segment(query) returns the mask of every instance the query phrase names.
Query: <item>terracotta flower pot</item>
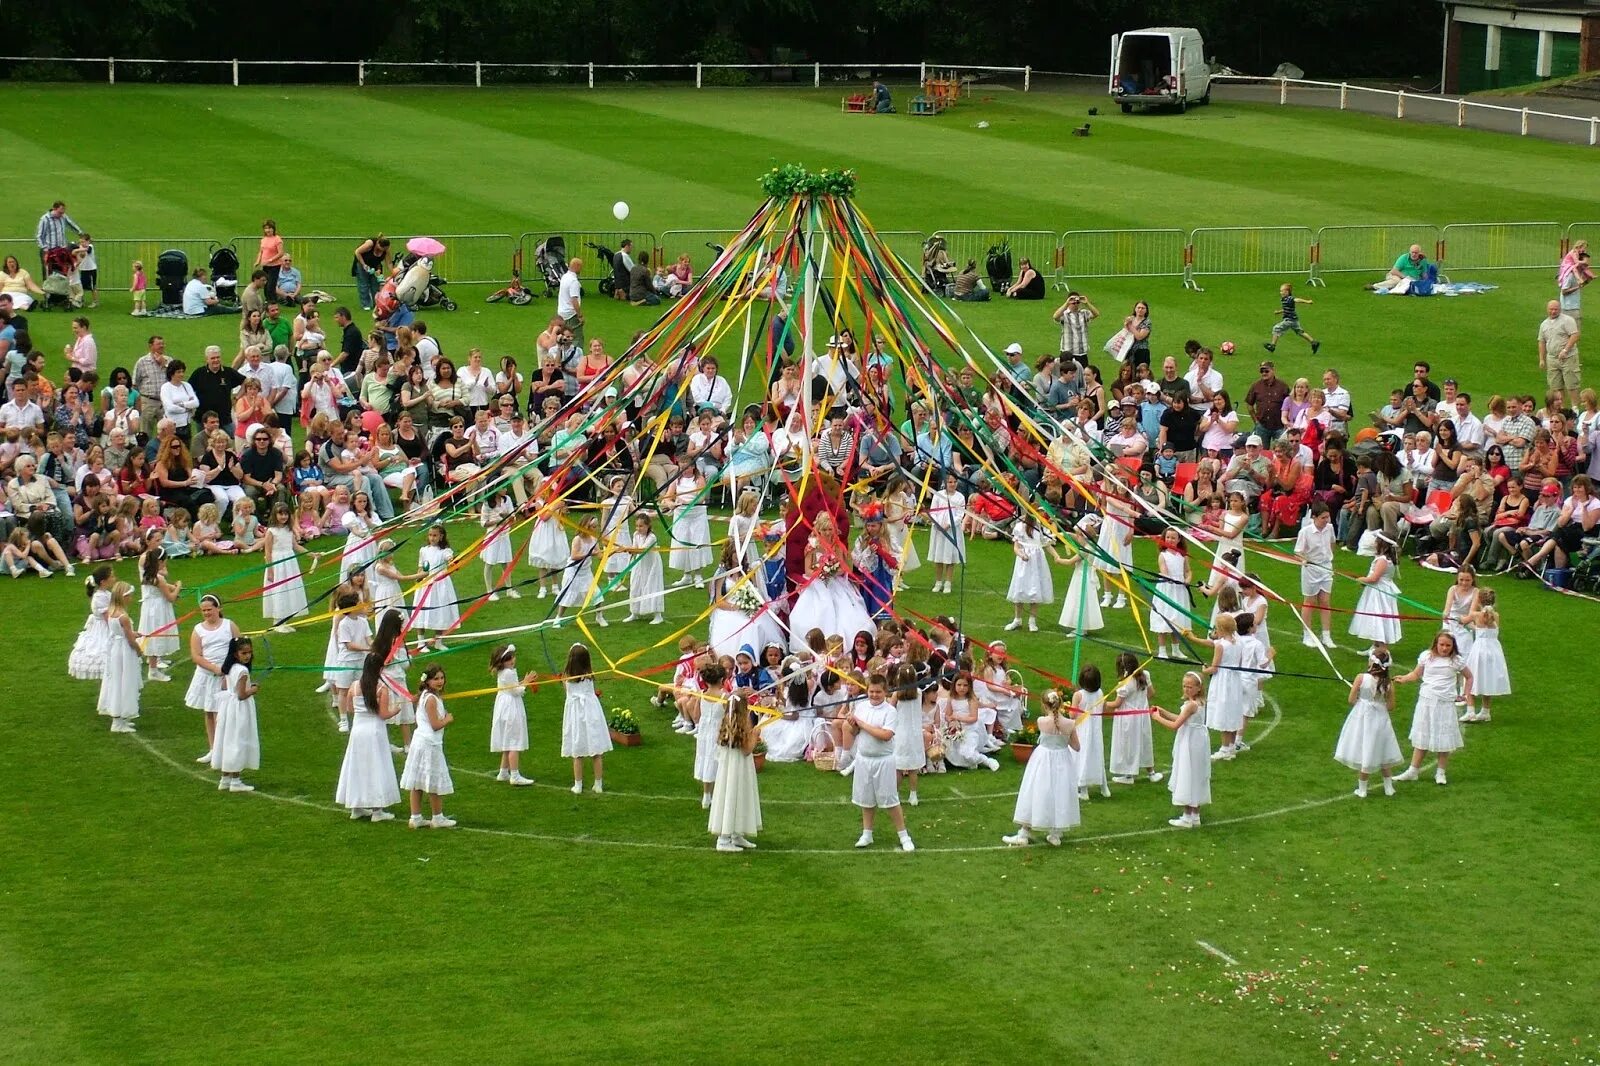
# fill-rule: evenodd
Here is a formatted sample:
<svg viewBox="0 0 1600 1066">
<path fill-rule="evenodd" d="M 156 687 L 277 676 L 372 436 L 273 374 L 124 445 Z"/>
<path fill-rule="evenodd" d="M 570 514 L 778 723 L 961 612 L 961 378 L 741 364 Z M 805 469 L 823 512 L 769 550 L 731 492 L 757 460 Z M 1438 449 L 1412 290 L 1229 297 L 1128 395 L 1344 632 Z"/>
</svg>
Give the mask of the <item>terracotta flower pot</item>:
<svg viewBox="0 0 1600 1066">
<path fill-rule="evenodd" d="M 1014 757 L 1019 764 L 1023 764 L 1027 763 L 1036 745 L 1013 742 L 1010 746 Z"/>
<path fill-rule="evenodd" d="M 642 733 L 624 734 L 610 728 L 609 733 L 614 745 L 626 747 L 639 746 L 642 742 Z"/>
<path fill-rule="evenodd" d="M 766 757 L 765 753 L 758 753 L 753 755 L 755 770 L 759 773 L 763 771 L 766 763 Z"/>
</svg>

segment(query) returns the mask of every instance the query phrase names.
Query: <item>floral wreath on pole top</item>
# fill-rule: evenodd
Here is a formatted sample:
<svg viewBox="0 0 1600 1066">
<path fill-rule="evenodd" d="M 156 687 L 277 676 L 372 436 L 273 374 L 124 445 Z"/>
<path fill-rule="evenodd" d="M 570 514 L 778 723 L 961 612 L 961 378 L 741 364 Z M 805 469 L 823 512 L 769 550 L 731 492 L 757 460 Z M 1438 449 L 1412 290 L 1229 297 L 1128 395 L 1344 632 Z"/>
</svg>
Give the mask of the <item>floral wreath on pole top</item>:
<svg viewBox="0 0 1600 1066">
<path fill-rule="evenodd" d="M 855 171 L 850 169 L 825 169 L 818 173 L 811 173 L 799 164 L 791 163 L 771 170 L 760 178 L 760 184 L 769 198 L 782 199 L 810 196 L 850 197 L 854 193 L 857 179 Z"/>
</svg>

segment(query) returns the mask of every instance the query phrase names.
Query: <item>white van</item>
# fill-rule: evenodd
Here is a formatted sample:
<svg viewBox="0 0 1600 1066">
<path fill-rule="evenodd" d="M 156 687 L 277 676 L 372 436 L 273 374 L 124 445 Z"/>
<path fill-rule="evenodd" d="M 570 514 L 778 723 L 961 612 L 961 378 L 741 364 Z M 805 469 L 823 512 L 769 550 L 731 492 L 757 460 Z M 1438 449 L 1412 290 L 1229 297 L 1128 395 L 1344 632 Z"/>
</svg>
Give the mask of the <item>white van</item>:
<svg viewBox="0 0 1600 1066">
<path fill-rule="evenodd" d="M 1109 92 L 1125 114 L 1139 108 L 1174 106 L 1182 112 L 1192 103 L 1210 103 L 1210 70 L 1205 60 L 1202 39 L 1198 29 L 1181 27 L 1151 27 L 1112 36 Z"/>
</svg>

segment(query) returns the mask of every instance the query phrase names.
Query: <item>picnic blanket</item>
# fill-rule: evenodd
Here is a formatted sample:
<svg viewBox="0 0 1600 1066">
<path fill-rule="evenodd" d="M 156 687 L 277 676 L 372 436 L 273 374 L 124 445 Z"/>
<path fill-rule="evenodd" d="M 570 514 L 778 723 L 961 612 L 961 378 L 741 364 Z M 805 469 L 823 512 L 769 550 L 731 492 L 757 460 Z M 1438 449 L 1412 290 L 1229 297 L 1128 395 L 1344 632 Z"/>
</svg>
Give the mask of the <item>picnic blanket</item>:
<svg viewBox="0 0 1600 1066">
<path fill-rule="evenodd" d="M 1435 282 L 1432 287 L 1431 296 L 1459 296 L 1483 293 L 1498 289 L 1497 285 L 1478 282 Z M 1414 292 L 1388 292 L 1380 289 L 1375 293 L 1380 296 L 1393 295 L 1403 295 L 1420 296 L 1425 294 Z"/>
</svg>

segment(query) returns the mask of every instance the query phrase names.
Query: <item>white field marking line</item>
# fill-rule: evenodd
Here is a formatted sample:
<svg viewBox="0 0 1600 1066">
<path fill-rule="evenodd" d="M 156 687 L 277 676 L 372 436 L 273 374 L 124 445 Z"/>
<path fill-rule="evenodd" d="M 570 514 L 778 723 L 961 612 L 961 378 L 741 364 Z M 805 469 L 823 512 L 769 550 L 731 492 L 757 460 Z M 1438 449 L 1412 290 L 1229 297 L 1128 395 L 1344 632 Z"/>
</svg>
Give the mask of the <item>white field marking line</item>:
<svg viewBox="0 0 1600 1066">
<path fill-rule="evenodd" d="M 1222 961 L 1230 966 L 1237 966 L 1238 962 L 1235 958 L 1206 941 L 1196 939 L 1195 944 L 1208 954 Z"/>
<path fill-rule="evenodd" d="M 454 832 L 567 844 L 602 845 L 642 850 L 708 852 L 709 846 L 636 841 L 599 839 L 588 835 L 566 836 L 458 825 Z M 1334 797 L 1304 801 L 1267 811 L 1208 822 L 1208 826 L 1223 826 L 1261 821 L 1296 812 L 1314 809 L 1353 799 L 1354 792 L 1346 792 Z M 1063 842 L 1072 846 L 1185 832 L 1168 826 L 1065 838 Z M 144 737 L 136 735 L 134 741 L 171 769 L 209 784 L 213 780 L 207 773 L 182 764 L 153 746 Z M 345 813 L 345 809 L 336 805 L 271 793 L 258 789 L 246 795 L 325 812 Z M 948 854 L 1016 851 L 1008 844 L 918 848 L 918 852 Z M 864 853 L 853 847 L 833 849 L 822 848 L 770 849 L 768 853 L 782 855 L 847 855 Z M 869 854 L 904 854 L 886 847 L 864 850 Z"/>
</svg>

